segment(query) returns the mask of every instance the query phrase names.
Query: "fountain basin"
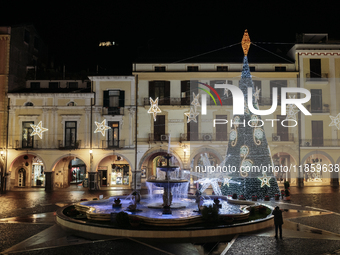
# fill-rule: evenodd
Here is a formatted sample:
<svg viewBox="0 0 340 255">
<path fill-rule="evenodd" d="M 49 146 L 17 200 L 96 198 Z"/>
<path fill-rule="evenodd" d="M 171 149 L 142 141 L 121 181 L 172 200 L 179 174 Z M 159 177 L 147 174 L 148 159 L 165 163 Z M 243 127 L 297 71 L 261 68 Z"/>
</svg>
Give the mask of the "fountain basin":
<svg viewBox="0 0 340 255">
<path fill-rule="evenodd" d="M 149 196 L 143 196 L 138 207 L 141 211 L 139 212 L 132 212 L 126 211 L 129 201 L 130 200 L 126 200 L 126 196 L 119 196 L 122 204 L 122 208 L 112 208 L 112 204 L 114 197 L 108 198 L 110 199 L 79 202 L 74 205 L 76 209 L 86 215 L 88 220 L 105 221 L 110 221 L 111 217 L 111 213 L 118 213 L 121 211 L 125 211 L 130 215 L 141 219 L 145 225 L 160 226 L 184 226 L 202 222 L 201 214 L 197 210 L 197 205 L 195 202 L 195 196 L 191 195 L 188 198 L 182 199 L 178 206 L 181 209 L 176 209 L 176 202 L 174 205 L 173 210 L 171 215 L 166 215 L 162 214 L 161 205 L 155 203 L 155 207 L 150 208 Z M 220 216 L 230 216 L 237 220 L 248 218 L 249 214 L 248 206 L 236 204 L 237 205 L 229 204 L 226 197 L 219 197 L 222 205 L 220 212 Z M 214 200 L 210 199 L 205 201 L 204 205 L 212 205 Z M 215 196 L 210 196 L 214 199 Z"/>
<path fill-rule="evenodd" d="M 273 216 L 269 215 L 265 218 L 246 222 L 214 226 L 202 224 L 191 227 L 190 224 L 200 223 L 202 220 L 199 215 L 172 219 L 173 215 L 166 215 L 161 218 L 152 218 L 145 216 L 141 216 L 133 215 L 147 221 L 138 228 L 132 228 L 124 229 L 113 226 L 110 222 L 104 223 L 110 219 L 111 214 L 100 214 L 94 212 L 95 208 L 89 205 L 82 205 L 80 201 L 75 206 L 80 209 L 87 210 L 87 214 L 88 218 L 98 220 L 98 223 L 91 221 L 86 221 L 73 218 L 66 216 L 63 212 L 66 207 L 60 208 L 57 212 L 56 220 L 58 225 L 67 230 L 79 236 L 94 238 L 99 238 L 116 236 L 136 238 L 141 240 L 148 239 L 161 241 L 166 240 L 181 242 L 217 241 L 225 240 L 226 235 L 231 235 L 255 231 L 271 227 L 273 224 L 272 220 Z M 240 219 L 247 217 L 247 206 L 242 206 L 243 211 L 238 214 Z M 219 197 L 220 199 L 226 201 L 228 197 Z M 90 202 L 103 202 L 103 200 L 87 201 Z M 228 214 L 228 216 L 239 217 L 234 214 Z M 274 209 L 266 204 L 266 206 L 273 210 Z M 250 202 L 254 205 L 260 203 Z M 239 201 L 231 201 L 236 203 Z M 189 196 L 189 199 L 194 197 Z"/>
</svg>

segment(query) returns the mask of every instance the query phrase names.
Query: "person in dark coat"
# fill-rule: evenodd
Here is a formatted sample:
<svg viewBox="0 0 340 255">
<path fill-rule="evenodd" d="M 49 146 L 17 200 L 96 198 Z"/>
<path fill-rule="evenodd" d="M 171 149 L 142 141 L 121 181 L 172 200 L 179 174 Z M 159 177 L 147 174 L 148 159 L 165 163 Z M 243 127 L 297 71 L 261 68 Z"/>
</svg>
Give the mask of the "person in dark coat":
<svg viewBox="0 0 340 255">
<path fill-rule="evenodd" d="M 278 228 L 280 232 L 280 239 L 282 239 L 282 225 L 283 223 L 282 210 L 280 210 L 278 206 L 276 206 L 272 213 L 274 216 L 275 232 L 275 238 L 278 239 Z"/>
</svg>

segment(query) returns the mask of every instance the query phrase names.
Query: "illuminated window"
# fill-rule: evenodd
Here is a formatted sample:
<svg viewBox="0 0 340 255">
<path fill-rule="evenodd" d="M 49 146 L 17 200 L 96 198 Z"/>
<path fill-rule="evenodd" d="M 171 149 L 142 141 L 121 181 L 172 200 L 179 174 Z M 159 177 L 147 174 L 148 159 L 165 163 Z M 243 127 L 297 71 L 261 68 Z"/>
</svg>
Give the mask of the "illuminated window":
<svg viewBox="0 0 340 255">
<path fill-rule="evenodd" d="M 119 122 L 115 122 L 109 121 L 108 124 L 109 128 L 110 127 L 112 128 L 108 130 L 108 137 L 107 135 L 108 143 L 108 147 L 119 147 Z"/>
</svg>

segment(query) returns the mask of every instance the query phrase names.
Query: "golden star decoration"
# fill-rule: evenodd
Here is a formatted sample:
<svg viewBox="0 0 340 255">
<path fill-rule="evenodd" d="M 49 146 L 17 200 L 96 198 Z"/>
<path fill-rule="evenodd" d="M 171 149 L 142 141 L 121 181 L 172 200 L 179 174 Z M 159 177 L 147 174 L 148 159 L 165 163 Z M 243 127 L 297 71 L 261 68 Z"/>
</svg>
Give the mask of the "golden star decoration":
<svg viewBox="0 0 340 255">
<path fill-rule="evenodd" d="M 258 177 L 259 180 L 261 180 L 261 188 L 266 185 L 269 187 L 270 187 L 270 185 L 269 181 L 271 178 L 272 177 L 268 177 L 266 173 L 265 174 L 264 172 L 262 177 Z"/>
<path fill-rule="evenodd" d="M 101 132 L 102 135 L 105 136 L 105 131 L 109 129 L 110 129 L 110 127 L 105 125 L 106 120 L 105 119 L 100 123 L 95 121 L 95 123 L 97 127 L 95 131 L 94 132 L 94 133 Z"/>
<path fill-rule="evenodd" d="M 42 133 L 48 131 L 48 129 L 47 128 L 43 128 L 42 125 L 42 121 L 40 121 L 38 125 L 31 124 L 29 125 L 33 128 L 33 132 L 29 135 L 32 136 L 37 135 L 41 138 L 39 139 L 42 139 Z"/>
<path fill-rule="evenodd" d="M 337 117 L 329 116 L 330 117 L 332 121 L 329 125 L 330 126 L 336 126 L 339 131 L 340 129 L 340 113 L 336 116 Z"/>
<path fill-rule="evenodd" d="M 195 118 L 200 114 L 192 109 L 194 108 L 190 108 L 190 111 L 186 113 L 184 113 L 188 118 L 187 123 L 188 123 L 192 120 L 196 123 L 197 123 L 197 119 Z"/>
<path fill-rule="evenodd" d="M 192 102 L 191 101 L 191 106 L 192 104 L 195 108 L 195 113 L 196 111 L 198 106 L 200 106 L 199 99 L 199 94 L 195 95 L 194 91 L 193 93 L 193 98 L 194 98 Z"/>
<path fill-rule="evenodd" d="M 151 106 L 149 110 L 148 109 L 148 113 L 152 113 L 153 115 L 154 121 L 156 121 L 156 119 L 157 113 L 161 113 L 161 111 L 159 107 L 158 106 L 158 102 L 159 98 L 157 97 L 155 101 L 150 97 L 150 102 Z"/>
</svg>

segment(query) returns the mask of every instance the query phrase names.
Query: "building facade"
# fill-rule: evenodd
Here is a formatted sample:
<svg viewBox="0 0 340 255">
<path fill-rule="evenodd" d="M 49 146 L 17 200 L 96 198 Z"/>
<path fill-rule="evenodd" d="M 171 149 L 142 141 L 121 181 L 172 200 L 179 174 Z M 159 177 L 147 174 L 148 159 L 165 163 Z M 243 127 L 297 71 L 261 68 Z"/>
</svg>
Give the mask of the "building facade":
<svg viewBox="0 0 340 255">
<path fill-rule="evenodd" d="M 134 158 L 133 121 L 133 97 L 135 85 L 133 77 L 91 77 L 91 81 L 67 81 L 63 80 L 47 81 L 37 80 L 27 81 L 27 89 L 13 93 L 9 93 L 10 102 L 8 152 L 8 187 L 45 187 L 46 192 L 57 188 L 64 188 L 73 185 L 82 185 L 86 188 L 97 189 L 103 187 L 120 185 L 129 187 L 133 184 Z"/>
<path fill-rule="evenodd" d="M 166 154 L 170 143 L 170 152 L 175 158 L 173 163 L 178 165 L 183 170 L 196 171 L 196 166 L 207 164 L 204 160 L 204 154 L 208 157 L 211 165 L 219 164 L 225 159 L 229 138 L 229 133 L 231 129 L 230 123 L 233 117 L 233 101 L 229 92 L 222 89 L 215 89 L 221 99 L 221 103 L 214 94 L 216 103 L 208 95 L 207 104 L 207 114 L 201 114 L 201 105 L 196 108 L 198 115 L 190 121 L 185 113 L 189 113 L 190 109 L 194 109 L 193 103 L 194 97 L 200 94 L 199 101 L 201 103 L 202 94 L 214 93 L 212 89 L 217 84 L 231 84 L 238 85 L 242 68 L 242 55 L 240 55 L 240 63 L 183 63 L 179 64 L 165 63 L 137 63 L 133 65 L 134 71 L 138 81 L 138 166 L 142 171 L 142 185 L 146 179 L 157 175 L 156 165 L 162 164 L 162 156 Z M 280 98 L 280 88 L 285 87 L 297 88 L 298 73 L 294 62 L 281 61 L 270 63 L 250 63 L 255 89 L 259 90 L 259 101 L 260 109 L 269 109 L 272 104 L 272 87 L 278 87 L 279 106 L 271 115 L 263 116 L 265 133 L 271 149 L 274 165 L 299 165 L 299 136 L 298 127 L 285 127 L 280 124 L 287 117 L 281 115 Z M 282 171 L 275 173 L 279 181 L 289 180 L 295 185 L 297 181 L 297 176 Z M 148 113 L 150 106 L 150 98 L 154 99 L 159 98 L 158 105 L 161 111 L 154 119 L 152 114 Z M 217 118 L 221 124 L 212 125 Z M 251 61 L 251 52 L 249 57 Z"/>
<path fill-rule="evenodd" d="M 7 115 L 8 117 L 7 110 L 8 102 L 7 98 L 8 84 L 9 73 L 10 39 L 11 39 L 10 32 L 10 27 L 0 27 L 0 117 L 1 121 L 0 126 L 0 148 L 1 152 L 0 161 L 0 193 L 6 188 L 4 186 L 6 174 L 6 161 L 7 145 L 6 147 L 7 141 Z"/>
<path fill-rule="evenodd" d="M 336 119 L 334 121 L 329 116 L 336 117 L 340 111 L 340 104 L 337 97 L 340 92 L 340 85 L 339 81 L 340 73 L 340 48 L 339 43 L 328 41 L 328 34 L 303 34 L 302 42 L 297 44 L 290 50 L 289 54 L 295 59 L 299 72 L 299 82 L 300 86 L 310 91 L 311 95 L 311 101 L 306 106 L 312 115 L 308 116 L 301 114 L 300 135 L 300 154 L 299 161 L 304 170 L 300 174 L 302 185 L 308 186 L 313 185 L 324 185 L 339 186 L 339 166 L 340 160 L 339 151 L 340 147 L 339 138 L 339 126 Z"/>
<path fill-rule="evenodd" d="M 157 166 L 167 164 L 164 155 L 172 154 L 172 164 L 180 166 L 182 177 L 191 178 L 192 183 L 198 177 L 190 176 L 189 171 L 197 172 L 197 166 L 221 164 L 225 160 L 233 116 L 233 99 L 230 91 L 215 87 L 216 84 L 239 84 L 243 53 L 234 50 L 204 59 L 196 58 L 181 62 L 164 59 L 133 63 L 133 76 L 90 76 L 89 81 L 73 80 L 28 80 L 24 90 L 7 94 L 10 101 L 8 131 L 7 171 L 9 175 L 7 187 L 43 186 L 47 190 L 79 185 L 92 189 L 108 187 L 123 187 L 137 189 L 144 187 L 147 179 L 158 177 Z M 338 152 L 340 148 L 339 142 L 338 120 L 333 120 L 338 114 L 340 107 L 337 98 L 340 70 L 339 45 L 322 40 L 314 41 L 315 35 L 305 35 L 303 43 L 295 44 L 285 56 L 269 51 L 265 54 L 254 46 L 250 49 L 248 59 L 260 111 L 272 108 L 273 99 L 277 97 L 278 105 L 273 113 L 262 116 L 264 130 L 276 171 L 275 176 L 278 182 L 289 181 L 292 186 L 330 185 L 339 186 L 338 172 L 340 159 Z M 304 88 L 311 92 L 311 100 L 304 105 L 312 115 L 308 116 L 287 104 L 286 109 L 291 110 L 288 117 L 282 113 L 281 100 L 282 88 Z M 37 127 L 48 129 L 41 134 L 42 138 L 35 135 Z M 298 98 L 303 95 L 289 92 L 285 97 Z M 203 108 L 203 94 L 206 99 L 206 113 Z"/>
</svg>

